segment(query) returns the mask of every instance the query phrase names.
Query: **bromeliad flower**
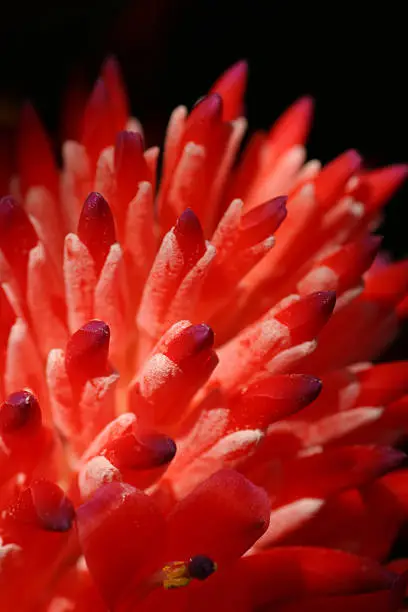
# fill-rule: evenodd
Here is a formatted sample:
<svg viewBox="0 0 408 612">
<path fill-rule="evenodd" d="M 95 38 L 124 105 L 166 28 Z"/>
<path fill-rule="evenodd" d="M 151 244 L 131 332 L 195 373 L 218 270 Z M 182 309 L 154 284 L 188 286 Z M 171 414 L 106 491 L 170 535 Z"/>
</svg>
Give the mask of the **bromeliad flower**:
<svg viewBox="0 0 408 612">
<path fill-rule="evenodd" d="M 255 133 L 238 156 L 246 125 L 242 115 L 247 66 L 242 62 L 232 67 L 192 109 L 177 107 L 170 120 L 163 152 L 161 177 L 157 178 L 158 148 L 144 149 L 141 125 L 129 116 L 127 99 L 116 63 L 109 59 L 83 112 L 64 117 L 74 137 L 63 145 L 63 170 L 57 169 L 48 140 L 31 106 L 24 109 L 17 144 L 18 171 L 0 202 L 0 347 L 2 404 L 0 410 L 0 609 L 23 612 L 111 611 L 318 612 L 397 612 L 403 604 L 407 560 L 400 559 L 387 568 L 390 552 L 408 517 L 408 474 L 400 448 L 408 433 L 408 362 L 371 363 L 393 339 L 408 310 L 408 261 L 393 263 L 379 252 L 381 238 L 369 234 L 378 224 L 382 208 L 407 175 L 406 165 L 368 171 L 356 151 L 348 151 L 322 168 L 317 160 L 306 161 L 304 145 L 311 121 L 312 101 L 306 97 L 293 104 L 268 133 Z"/>
</svg>

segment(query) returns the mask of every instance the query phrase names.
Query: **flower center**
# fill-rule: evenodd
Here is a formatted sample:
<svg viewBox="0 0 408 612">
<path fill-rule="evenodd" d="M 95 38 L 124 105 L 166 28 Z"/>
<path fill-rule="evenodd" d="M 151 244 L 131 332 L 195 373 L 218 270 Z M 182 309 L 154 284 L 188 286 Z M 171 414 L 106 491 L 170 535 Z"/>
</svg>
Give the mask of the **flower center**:
<svg viewBox="0 0 408 612">
<path fill-rule="evenodd" d="M 165 589 L 170 589 L 184 587 L 188 585 L 192 579 L 205 580 L 217 570 L 217 564 L 210 558 L 204 555 L 196 555 L 187 562 L 179 561 L 172 562 L 166 565 L 162 569 L 162 584 Z"/>
</svg>

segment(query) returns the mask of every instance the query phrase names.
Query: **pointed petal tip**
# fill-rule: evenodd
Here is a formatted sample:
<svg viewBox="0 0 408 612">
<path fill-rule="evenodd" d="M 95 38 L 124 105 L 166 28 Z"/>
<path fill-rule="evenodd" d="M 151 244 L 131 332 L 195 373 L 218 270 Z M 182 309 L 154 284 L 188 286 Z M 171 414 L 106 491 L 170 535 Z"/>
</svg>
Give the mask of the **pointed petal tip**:
<svg viewBox="0 0 408 612">
<path fill-rule="evenodd" d="M 113 70 L 117 71 L 120 70 L 120 64 L 118 59 L 116 55 L 112 53 L 105 57 L 105 58 L 102 64 L 102 68 L 101 72 L 103 73 L 106 70 Z"/>
<path fill-rule="evenodd" d="M 41 410 L 37 399 L 32 393 L 26 390 L 11 393 L 4 402 L 0 406 L 0 433 L 5 434 L 9 434 L 24 428 L 29 425 L 41 425 Z"/>
<path fill-rule="evenodd" d="M 355 149 L 348 149 L 344 154 L 344 155 L 349 161 L 350 165 L 355 167 L 356 171 L 359 168 L 363 160 L 363 159 L 359 152 Z"/>
<path fill-rule="evenodd" d="M 59 486 L 49 481 L 44 480 L 40 480 L 33 483 L 30 487 L 33 505 L 42 527 L 47 531 L 60 532 L 65 532 L 70 530 L 73 525 L 75 517 L 75 511 L 72 503 Z"/>
<path fill-rule="evenodd" d="M 384 179 L 388 180 L 393 190 L 396 190 L 402 186 L 408 176 L 408 164 L 405 164 L 394 164 L 387 167 L 383 169 Z"/>
<path fill-rule="evenodd" d="M 276 314 L 275 318 L 288 328 L 293 345 L 300 344 L 306 341 L 314 339 L 320 332 L 329 319 L 334 309 L 336 301 L 336 291 L 318 291 L 320 292 L 311 293 L 291 303 Z"/>
<path fill-rule="evenodd" d="M 370 170 L 364 170 L 359 173 L 357 184 L 351 188 L 351 193 L 357 201 L 361 201 L 370 213 L 381 208 L 394 194 L 402 185 L 408 176 L 408 164 L 395 164 L 386 167 Z"/>
<path fill-rule="evenodd" d="M 322 389 L 323 385 L 322 380 L 313 376 L 300 374 L 301 375 L 292 375 L 298 377 L 302 384 L 302 388 L 304 388 L 303 394 L 308 403 L 310 403 L 316 399 L 319 395 Z"/>
<path fill-rule="evenodd" d="M 101 193 L 97 192 L 90 192 L 85 201 L 83 206 L 82 213 L 86 213 L 86 216 L 93 217 L 98 216 L 109 209 L 110 211 L 108 203 Z"/>
<path fill-rule="evenodd" d="M 176 454 L 177 450 L 177 446 L 173 439 L 163 434 L 153 431 L 134 432 L 136 433 L 125 433 L 112 441 L 104 451 L 104 454 L 109 461 L 119 469 L 142 470 L 148 470 L 167 465 L 172 461 Z"/>
<path fill-rule="evenodd" d="M 377 177 L 381 176 L 385 180 L 389 180 L 395 182 L 401 181 L 405 180 L 408 176 L 408 164 L 404 163 L 396 163 L 380 168 L 376 168 L 368 170 L 362 174 L 363 179 L 366 174 L 368 175 L 372 174 Z"/>
<path fill-rule="evenodd" d="M 288 199 L 288 195 L 281 195 L 283 196 L 278 196 L 269 201 L 268 204 L 270 211 L 277 217 L 275 218 L 278 220 L 279 226 L 287 216 L 287 207 L 286 207 Z"/>
<path fill-rule="evenodd" d="M 408 164 L 402 163 L 400 164 L 394 164 L 389 167 L 390 170 L 392 170 L 395 176 L 401 177 L 401 179 L 404 179 L 408 177 Z"/>
<path fill-rule="evenodd" d="M 146 434 L 142 436 L 141 440 L 143 444 L 148 446 L 151 453 L 152 467 L 166 465 L 173 460 L 177 452 L 177 446 L 175 441 L 171 438 L 162 434 L 152 433 L 154 434 Z"/>
<path fill-rule="evenodd" d="M 319 291 L 321 292 L 316 292 L 310 295 L 310 297 L 315 303 L 319 310 L 323 313 L 328 317 L 331 315 L 334 309 L 336 301 L 336 291 Z"/>
<path fill-rule="evenodd" d="M 239 83 L 241 88 L 245 88 L 248 76 L 249 67 L 247 59 L 240 59 L 230 66 L 223 74 L 218 82 L 219 86 L 221 79 L 224 87 L 237 85 Z M 215 87 L 212 91 L 216 91 Z"/>
<path fill-rule="evenodd" d="M 325 168 L 332 171 L 335 169 L 339 172 L 339 177 L 345 180 L 355 172 L 356 172 L 360 169 L 363 162 L 363 159 L 360 153 L 355 149 L 348 149 L 339 155 L 322 168 L 324 172 Z"/>
<path fill-rule="evenodd" d="M 268 206 L 268 208 L 271 212 L 275 210 L 277 214 L 279 211 L 286 216 L 287 211 L 286 208 L 288 197 L 287 195 L 281 195 L 283 196 L 278 196 L 269 200 L 262 205 L 264 206 Z"/>
<path fill-rule="evenodd" d="M 110 328 L 106 323 L 100 320 L 95 319 L 88 322 L 72 335 L 67 344 L 65 359 L 65 366 L 72 383 L 82 384 L 87 380 L 100 376 L 106 375 L 110 336 Z"/>
<path fill-rule="evenodd" d="M 111 247 L 116 242 L 115 225 L 113 216 L 109 205 L 105 198 L 98 192 L 91 192 L 85 200 L 80 216 L 78 224 L 77 233 L 80 239 L 87 247 L 94 260 L 98 274 L 102 268 Z"/>
<path fill-rule="evenodd" d="M 23 207 L 11 196 L 5 196 L 0 198 L 0 247 L 22 286 L 25 286 L 26 278 L 28 254 L 33 247 L 37 245 L 38 241 L 38 237 L 29 217 Z"/>
<path fill-rule="evenodd" d="M 226 73 L 237 73 L 242 74 L 248 71 L 249 66 L 248 62 L 245 58 L 241 58 L 243 59 L 238 60 L 227 69 Z"/>
<path fill-rule="evenodd" d="M 121 173 L 123 173 L 123 167 L 128 173 L 135 170 L 135 165 L 143 162 L 142 160 L 144 152 L 144 140 L 141 133 L 127 130 L 120 130 L 116 136 L 114 154 L 114 164 L 117 175 L 117 180 L 120 184 L 123 180 Z"/>
<path fill-rule="evenodd" d="M 101 320 L 97 319 L 92 319 L 79 329 L 83 331 L 89 333 L 94 334 L 94 336 L 104 340 L 109 340 L 110 334 L 110 329 L 108 324 Z"/>
<path fill-rule="evenodd" d="M 143 153 L 144 149 L 144 142 L 142 134 L 138 132 L 127 130 L 122 130 L 117 133 L 115 147 L 118 149 L 122 148 L 126 146 L 131 146 L 136 149 Z"/>
<path fill-rule="evenodd" d="M 212 328 L 204 323 L 203 323 L 192 326 L 192 334 L 197 346 L 197 350 L 204 350 L 210 348 L 214 345 L 214 332 Z"/>
<path fill-rule="evenodd" d="M 293 106 L 296 106 L 297 109 L 305 114 L 305 116 L 309 116 L 311 119 L 314 112 L 315 106 L 315 100 L 313 96 L 306 94 L 299 98 L 294 102 Z"/>
<path fill-rule="evenodd" d="M 368 257 L 374 259 L 380 249 L 384 239 L 384 237 L 380 235 L 369 235 L 364 239 L 363 243 L 363 247 Z"/>
<path fill-rule="evenodd" d="M 399 450 L 392 447 L 381 447 L 380 451 L 382 459 L 382 466 L 385 472 L 386 471 L 392 470 L 398 467 L 407 460 L 407 455 L 403 452 Z"/>
<path fill-rule="evenodd" d="M 217 92 L 221 96 L 223 103 L 223 121 L 232 121 L 243 115 L 243 100 L 246 88 L 248 75 L 248 63 L 244 60 L 239 60 L 224 72 L 215 83 L 209 93 Z"/>
<path fill-rule="evenodd" d="M 249 386 L 244 392 L 245 397 L 260 396 L 269 396 L 275 399 L 283 399 L 295 397 L 302 401 L 302 404 L 306 405 L 316 399 L 322 388 L 322 381 L 314 376 L 303 374 L 283 374 L 281 375 L 275 375 L 256 382 Z"/>
<path fill-rule="evenodd" d="M 184 328 L 169 344 L 166 351 L 166 355 L 173 361 L 176 363 L 181 363 L 188 359 L 206 351 L 211 350 L 214 344 L 214 333 L 211 327 L 204 323 L 201 323 Z"/>
<path fill-rule="evenodd" d="M 252 209 L 241 217 L 239 245 L 243 247 L 247 247 L 255 245 L 275 233 L 283 222 L 287 215 L 286 202 L 287 204 L 287 196 L 278 196 L 259 205 Z"/>
<path fill-rule="evenodd" d="M 223 100 L 220 94 L 216 92 L 213 92 L 199 98 L 194 105 L 190 114 L 196 120 L 202 120 L 202 118 L 220 119 L 222 115 L 223 105 Z"/>
<path fill-rule="evenodd" d="M 187 236 L 193 233 L 202 233 L 202 230 L 200 222 L 197 216 L 194 211 L 190 208 L 186 208 L 183 212 L 178 218 L 174 227 L 174 232 L 177 237 L 182 237 Z"/>
</svg>

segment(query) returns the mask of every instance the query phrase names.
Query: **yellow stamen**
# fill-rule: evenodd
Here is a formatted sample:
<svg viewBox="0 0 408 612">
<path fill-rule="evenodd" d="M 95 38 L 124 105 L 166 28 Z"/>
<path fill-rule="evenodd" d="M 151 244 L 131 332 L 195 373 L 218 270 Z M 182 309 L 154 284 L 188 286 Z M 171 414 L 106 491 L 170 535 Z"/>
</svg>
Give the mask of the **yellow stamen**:
<svg viewBox="0 0 408 612">
<path fill-rule="evenodd" d="M 167 589 L 178 588 L 187 586 L 190 583 L 191 579 L 188 574 L 187 565 L 181 561 L 177 561 L 164 566 L 162 570 L 163 574 L 163 579 L 162 583 L 164 588 Z"/>
</svg>

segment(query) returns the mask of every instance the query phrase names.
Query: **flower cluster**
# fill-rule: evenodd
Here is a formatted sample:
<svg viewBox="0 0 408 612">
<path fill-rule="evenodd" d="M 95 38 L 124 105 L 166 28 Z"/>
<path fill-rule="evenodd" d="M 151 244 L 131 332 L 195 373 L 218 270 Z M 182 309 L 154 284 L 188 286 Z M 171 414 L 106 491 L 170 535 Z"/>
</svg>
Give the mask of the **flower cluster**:
<svg viewBox="0 0 408 612">
<path fill-rule="evenodd" d="M 407 559 L 390 560 L 390 551 L 408 517 L 408 474 L 400 448 L 408 433 L 408 362 L 371 363 L 396 336 L 399 321 L 408 315 L 408 261 L 393 263 L 380 251 L 381 239 L 370 234 L 378 225 L 382 208 L 407 175 L 406 165 L 367 170 L 357 152 L 349 150 L 322 168 L 317 160 L 306 161 L 305 144 L 312 117 L 312 99 L 302 98 L 287 110 L 268 132 L 255 132 L 240 153 L 246 122 L 242 114 L 247 67 L 242 61 L 225 73 L 189 113 L 182 105 L 170 116 L 158 180 L 158 147 L 145 150 L 141 125 L 131 116 L 117 63 L 108 59 L 84 109 L 69 104 L 65 124 L 72 134 L 63 146 L 61 171 L 57 166 L 49 140 L 31 106 L 23 109 L 17 141 L 17 169 L 0 204 L 0 609 L 5 612 L 155 612 L 222 612 L 397 612 L 403 605 Z"/>
</svg>

